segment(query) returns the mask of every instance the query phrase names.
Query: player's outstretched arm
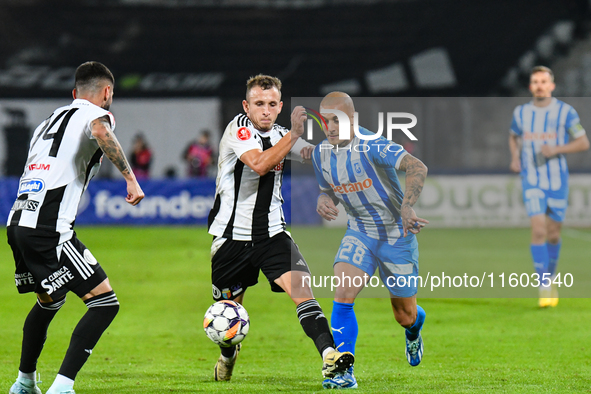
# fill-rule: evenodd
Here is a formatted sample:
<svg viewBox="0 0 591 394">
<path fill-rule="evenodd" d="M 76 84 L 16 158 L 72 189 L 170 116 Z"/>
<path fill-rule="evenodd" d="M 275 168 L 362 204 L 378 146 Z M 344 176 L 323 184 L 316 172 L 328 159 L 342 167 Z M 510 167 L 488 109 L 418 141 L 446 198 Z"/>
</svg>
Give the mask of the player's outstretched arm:
<svg viewBox="0 0 591 394">
<path fill-rule="evenodd" d="M 264 151 L 256 149 L 250 150 L 241 155 L 240 160 L 256 172 L 259 176 L 263 176 L 280 163 L 289 152 L 298 139 L 304 133 L 304 123 L 306 119 L 306 113 L 304 107 L 298 106 L 294 108 L 291 117 L 292 129 L 276 144 L 271 148 Z"/>
<path fill-rule="evenodd" d="M 409 154 L 403 157 L 399 166 L 399 170 L 406 172 L 406 184 L 404 196 L 401 206 L 401 214 L 403 229 L 403 236 L 406 237 L 409 231 L 414 234 L 419 233 L 421 228 L 429 223 L 427 219 L 418 218 L 413 208 L 422 191 L 427 173 L 427 167 L 418 159 Z"/>
<path fill-rule="evenodd" d="M 107 157 L 117 168 L 121 172 L 127 183 L 127 190 L 128 194 L 125 200 L 132 205 L 136 205 L 144 198 L 144 194 L 129 164 L 120 144 L 111 129 L 110 119 L 105 116 L 95 119 L 91 124 L 92 135 L 95 137 L 100 148 Z"/>
</svg>

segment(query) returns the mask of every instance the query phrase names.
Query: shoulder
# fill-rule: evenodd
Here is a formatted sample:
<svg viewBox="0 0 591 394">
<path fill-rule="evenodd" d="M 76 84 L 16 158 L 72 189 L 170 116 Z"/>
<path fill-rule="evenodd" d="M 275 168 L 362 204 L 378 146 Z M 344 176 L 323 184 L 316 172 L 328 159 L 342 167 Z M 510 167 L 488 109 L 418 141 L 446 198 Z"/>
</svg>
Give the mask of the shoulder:
<svg viewBox="0 0 591 394">
<path fill-rule="evenodd" d="M 243 114 L 238 114 L 229 122 L 226 128 L 226 130 L 230 129 L 234 129 L 235 130 L 241 127 L 248 127 L 248 122 L 250 122 L 247 116 Z"/>
<path fill-rule="evenodd" d="M 362 135 L 375 135 L 376 133 L 369 130 L 361 126 L 359 126 L 359 133 Z M 379 138 L 377 139 L 383 138 L 383 136 Z"/>
<path fill-rule="evenodd" d="M 86 115 L 90 117 L 98 118 L 101 117 L 106 116 L 111 113 L 107 110 L 91 103 L 90 101 L 79 99 L 75 99 L 69 107 L 72 108 L 76 108 Z"/>
<path fill-rule="evenodd" d="M 371 139 L 360 138 L 359 136 L 355 135 L 354 143 L 357 143 L 361 145 L 370 145 L 368 146 L 391 144 L 395 143 L 387 139 L 382 135 L 377 138 L 375 138 L 376 133 L 369 130 L 365 128 L 360 126 L 359 129 L 359 133 L 363 136 L 369 136 L 373 138 Z"/>
<path fill-rule="evenodd" d="M 531 104 L 529 103 L 525 103 L 515 107 L 513 111 L 513 116 L 517 118 L 522 112 L 525 109 Z"/>
<path fill-rule="evenodd" d="M 329 144 L 327 139 L 324 139 L 314 147 L 313 152 L 314 155 L 319 155 L 323 152 L 331 152 L 332 148 L 333 148 L 331 144 Z"/>
<path fill-rule="evenodd" d="M 563 111 L 565 110 L 570 113 L 573 114 L 577 114 L 577 112 L 573 106 L 563 101 L 557 99 L 556 104 L 563 107 Z"/>
<path fill-rule="evenodd" d="M 323 140 L 314 147 L 312 154 L 312 160 L 315 165 L 319 166 L 326 165 L 327 161 L 329 161 L 333 151 L 333 146 L 329 143 L 327 139 Z"/>
<path fill-rule="evenodd" d="M 97 119 L 108 119 L 110 125 L 111 131 L 114 131 L 116 124 L 115 118 L 113 114 L 109 111 L 104 109 L 85 100 L 76 99 L 78 100 L 74 100 L 70 107 L 76 109 L 76 113 L 81 115 L 80 121 L 84 123 L 87 127 L 91 128 L 93 122 Z"/>
<path fill-rule="evenodd" d="M 396 152 L 404 149 L 401 145 L 393 141 L 389 140 L 381 134 L 381 137 L 370 140 L 365 140 L 360 138 L 356 136 L 360 144 L 368 146 L 372 148 L 367 150 L 368 153 L 372 151 L 378 152 L 382 150 L 390 152 Z M 359 129 L 361 135 L 368 135 L 372 136 L 377 134 L 361 127 Z"/>
<path fill-rule="evenodd" d="M 246 115 L 242 114 L 238 114 L 227 126 L 225 132 L 226 134 L 230 133 L 230 134 L 238 136 L 242 140 L 249 139 L 254 133 L 254 129 L 252 126 L 252 124 Z"/>
</svg>

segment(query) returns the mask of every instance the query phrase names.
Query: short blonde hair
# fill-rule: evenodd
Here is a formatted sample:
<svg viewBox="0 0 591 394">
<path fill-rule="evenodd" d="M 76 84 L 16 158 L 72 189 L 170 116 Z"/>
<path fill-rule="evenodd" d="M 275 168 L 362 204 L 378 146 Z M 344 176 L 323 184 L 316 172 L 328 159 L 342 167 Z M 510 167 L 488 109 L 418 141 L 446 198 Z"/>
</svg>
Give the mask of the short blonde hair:
<svg viewBox="0 0 591 394">
<path fill-rule="evenodd" d="M 553 83 L 554 81 L 554 75 L 551 69 L 545 66 L 538 65 L 540 66 L 536 66 L 531 70 L 530 75 L 530 77 L 536 73 L 541 72 L 547 72 L 550 76 Z"/>
<path fill-rule="evenodd" d="M 261 87 L 263 90 L 272 89 L 273 87 L 277 88 L 280 93 L 281 93 L 282 82 L 276 77 L 271 76 L 262 74 L 258 74 L 258 75 L 251 77 L 247 80 L 246 87 L 247 85 L 246 94 L 246 98 L 248 101 L 248 96 L 251 89 L 257 86 Z"/>
</svg>

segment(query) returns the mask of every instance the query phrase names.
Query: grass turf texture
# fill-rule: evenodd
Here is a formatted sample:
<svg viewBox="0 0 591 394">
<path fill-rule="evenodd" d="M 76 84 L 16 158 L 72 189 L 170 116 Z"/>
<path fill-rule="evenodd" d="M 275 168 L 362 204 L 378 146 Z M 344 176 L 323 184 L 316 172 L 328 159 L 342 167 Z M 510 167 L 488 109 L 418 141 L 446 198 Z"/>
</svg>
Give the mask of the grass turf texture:
<svg viewBox="0 0 591 394">
<path fill-rule="evenodd" d="M 251 328 L 230 383 L 213 381 L 213 366 L 219 354 L 217 347 L 207 339 L 201 327 L 204 312 L 211 303 L 209 249 L 211 238 L 203 228 L 176 228 L 79 228 L 78 235 L 105 268 L 121 303 L 120 313 L 103 337 L 78 377 L 75 389 L 81 394 L 118 393 L 177 393 L 322 392 L 321 361 L 312 343 L 301 330 L 293 305 L 286 295 L 272 293 L 264 277 L 246 294 L 245 305 L 251 317 Z M 558 308 L 538 310 L 537 299 L 445 299 L 425 298 L 418 300 L 428 313 L 424 331 L 425 355 L 420 366 L 411 368 L 405 360 L 403 330 L 396 324 L 387 298 L 360 298 L 355 305 L 360 328 L 357 349 L 356 374 L 362 393 L 385 392 L 483 392 L 531 393 L 536 392 L 590 392 L 591 382 L 591 301 L 587 299 L 561 299 Z M 436 267 L 453 259 L 461 266 L 477 262 L 495 260 L 510 264 L 516 272 L 531 272 L 528 229 L 491 229 L 473 230 L 427 229 L 420 236 L 421 266 Z M 23 321 L 34 302 L 34 295 L 18 295 L 13 284 L 13 260 L 8 244 L 1 242 L 0 251 L 0 391 L 7 392 L 17 375 Z M 40 386 L 45 393 L 57 373 L 73 328 L 87 308 L 72 294 L 68 294 L 68 301 L 53 321 L 38 367 L 44 383 Z M 343 233 L 343 229 L 295 228 L 293 234 L 308 261 L 320 260 L 329 266 Z M 589 265 L 590 231 L 578 230 L 578 237 L 564 237 L 561 263 L 565 266 Z M 330 298 L 319 299 L 328 317 L 333 306 Z M 314 245 L 320 241 L 328 250 L 321 252 Z"/>
</svg>

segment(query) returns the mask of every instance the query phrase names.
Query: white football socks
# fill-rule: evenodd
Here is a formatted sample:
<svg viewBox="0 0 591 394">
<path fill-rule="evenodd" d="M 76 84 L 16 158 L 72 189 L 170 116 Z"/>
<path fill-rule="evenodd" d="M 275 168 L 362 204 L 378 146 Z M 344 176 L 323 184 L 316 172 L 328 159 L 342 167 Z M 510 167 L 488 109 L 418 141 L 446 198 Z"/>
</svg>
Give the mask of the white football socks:
<svg viewBox="0 0 591 394">
<path fill-rule="evenodd" d="M 334 351 L 336 350 L 332 347 L 330 347 L 326 348 L 322 353 L 322 355 L 323 361 L 324 359 L 329 352 Z"/>
<path fill-rule="evenodd" d="M 58 374 L 52 385 L 48 391 L 48 392 L 52 392 L 52 388 L 54 392 L 59 392 L 73 390 L 74 380 L 70 379 L 65 376 Z"/>
<path fill-rule="evenodd" d="M 32 381 L 36 381 L 36 371 L 29 373 L 24 373 L 20 371 L 19 372 L 18 377 L 21 378 L 27 379 Z"/>
</svg>

